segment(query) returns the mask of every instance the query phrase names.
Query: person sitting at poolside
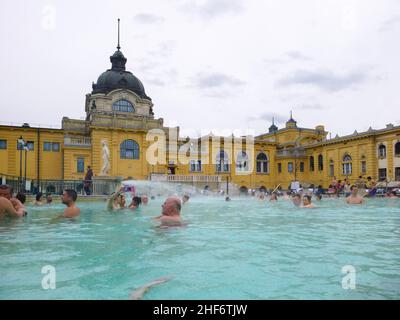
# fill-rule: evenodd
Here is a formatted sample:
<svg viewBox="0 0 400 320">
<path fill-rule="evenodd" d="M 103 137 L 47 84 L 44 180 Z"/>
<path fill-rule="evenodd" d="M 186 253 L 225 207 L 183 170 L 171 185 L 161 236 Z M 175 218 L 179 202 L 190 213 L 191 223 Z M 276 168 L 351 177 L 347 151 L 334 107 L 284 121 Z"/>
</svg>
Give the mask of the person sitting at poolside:
<svg viewBox="0 0 400 320">
<path fill-rule="evenodd" d="M 315 208 L 315 206 L 311 201 L 311 196 L 307 195 L 304 195 L 303 198 L 303 203 L 302 208 Z"/>
<path fill-rule="evenodd" d="M 190 198 L 191 197 L 187 194 L 185 194 L 184 196 L 183 194 L 182 200 L 182 204 L 184 204 L 188 202 Z"/>
<path fill-rule="evenodd" d="M 137 196 L 136 196 L 132 198 L 132 201 L 130 205 L 129 206 L 130 209 L 137 209 L 140 205 L 142 201 L 142 198 Z"/>
<path fill-rule="evenodd" d="M 318 201 L 322 200 L 322 194 L 318 193 L 316 194 L 315 195 L 315 196 Z"/>
<path fill-rule="evenodd" d="M 353 185 L 351 187 L 351 194 L 348 198 L 347 196 L 346 202 L 349 204 L 362 204 L 364 201 L 364 199 L 358 195 L 358 190 L 357 186 Z"/>
<path fill-rule="evenodd" d="M 160 221 L 161 222 L 161 226 L 182 226 L 183 224 L 180 213 L 181 209 L 181 201 L 179 198 L 175 197 L 170 197 L 165 200 L 165 201 L 162 206 L 162 211 L 161 215 L 153 219 Z"/>
<path fill-rule="evenodd" d="M 0 215 L 4 214 L 9 215 L 16 217 L 22 217 L 26 215 L 27 213 L 23 204 L 16 198 L 12 198 L 13 191 L 12 187 L 11 187 L 7 185 L 0 185 L 0 199 L 3 198 L 8 201 L 6 201 L 2 200 L 2 204 L 0 206 Z M 11 205 L 12 209 L 9 207 L 10 203 L 11 203 Z"/>
<path fill-rule="evenodd" d="M 393 190 L 389 192 L 388 191 L 385 195 L 385 198 L 396 199 L 398 198 L 395 191 Z"/>
<path fill-rule="evenodd" d="M 269 201 L 277 201 L 278 199 L 276 193 L 272 193 L 269 199 Z"/>
<path fill-rule="evenodd" d="M 42 197 L 43 199 L 43 194 L 42 192 L 38 192 L 36 195 L 36 199 L 34 203 L 35 206 L 42 206 L 43 204 L 42 199 L 43 201 Z"/>
<path fill-rule="evenodd" d="M 300 194 L 297 193 L 293 195 L 292 200 L 293 204 L 298 207 L 301 205 L 301 198 Z"/>
<path fill-rule="evenodd" d="M 68 190 L 65 190 L 61 198 L 62 203 L 66 205 L 68 207 L 64 210 L 63 217 L 68 218 L 72 218 L 76 217 L 80 215 L 80 210 L 75 204 L 75 203 L 77 199 L 77 195 L 76 191 L 71 189 L 66 189 Z"/>
</svg>

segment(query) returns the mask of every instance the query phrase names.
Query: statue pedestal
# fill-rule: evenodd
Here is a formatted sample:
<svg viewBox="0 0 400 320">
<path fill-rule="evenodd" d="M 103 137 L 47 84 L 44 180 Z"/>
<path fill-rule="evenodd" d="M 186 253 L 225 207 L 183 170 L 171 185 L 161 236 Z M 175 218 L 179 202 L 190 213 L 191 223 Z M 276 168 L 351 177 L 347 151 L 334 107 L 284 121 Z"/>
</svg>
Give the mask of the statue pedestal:
<svg viewBox="0 0 400 320">
<path fill-rule="evenodd" d="M 93 184 L 93 194 L 96 195 L 109 195 L 112 193 L 117 191 L 116 189 L 120 186 L 123 179 L 122 177 L 99 176 L 98 176 L 96 176 L 92 178 Z"/>
</svg>

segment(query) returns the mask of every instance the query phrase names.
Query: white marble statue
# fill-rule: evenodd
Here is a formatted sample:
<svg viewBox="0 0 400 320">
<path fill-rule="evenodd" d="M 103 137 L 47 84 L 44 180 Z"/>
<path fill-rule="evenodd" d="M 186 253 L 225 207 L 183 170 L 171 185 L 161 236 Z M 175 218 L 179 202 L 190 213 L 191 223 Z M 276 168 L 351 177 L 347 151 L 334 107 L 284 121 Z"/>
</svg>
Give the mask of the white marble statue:
<svg viewBox="0 0 400 320">
<path fill-rule="evenodd" d="M 100 174 L 101 176 L 105 176 L 108 175 L 110 168 L 110 153 L 106 140 L 102 140 L 101 142 L 102 146 L 102 153 L 103 165 Z"/>
</svg>

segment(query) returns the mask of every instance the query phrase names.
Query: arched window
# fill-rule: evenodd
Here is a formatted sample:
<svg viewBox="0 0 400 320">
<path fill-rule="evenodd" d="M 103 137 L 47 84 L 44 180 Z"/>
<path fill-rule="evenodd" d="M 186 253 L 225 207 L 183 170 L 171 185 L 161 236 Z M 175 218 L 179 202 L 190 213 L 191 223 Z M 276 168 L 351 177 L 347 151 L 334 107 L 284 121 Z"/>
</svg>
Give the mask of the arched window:
<svg viewBox="0 0 400 320">
<path fill-rule="evenodd" d="M 395 156 L 400 156 L 400 142 L 397 142 L 394 147 Z"/>
<path fill-rule="evenodd" d="M 352 173 L 352 159 L 350 155 L 346 154 L 343 158 L 342 169 L 342 173 L 345 175 L 351 175 Z"/>
<path fill-rule="evenodd" d="M 133 140 L 126 140 L 122 142 L 120 146 L 120 158 L 123 159 L 139 159 L 139 146 L 137 142 Z"/>
<path fill-rule="evenodd" d="M 323 170 L 323 156 L 320 154 L 318 157 L 318 170 L 321 171 Z"/>
<path fill-rule="evenodd" d="M 260 153 L 257 155 L 256 162 L 256 172 L 259 173 L 269 173 L 269 161 L 267 155 L 264 153 Z"/>
<path fill-rule="evenodd" d="M 314 171 L 314 158 L 315 157 L 311 156 L 310 155 L 309 162 L 310 171 Z"/>
<path fill-rule="evenodd" d="M 127 100 L 123 99 L 116 101 L 113 105 L 113 111 L 120 112 L 134 112 L 134 108 L 132 104 Z"/>
<path fill-rule="evenodd" d="M 238 153 L 236 160 L 236 171 L 248 171 L 249 167 L 249 158 L 246 152 L 242 151 Z"/>
<path fill-rule="evenodd" d="M 380 146 L 379 144 L 378 151 L 378 156 L 381 158 L 386 158 L 386 146 L 382 144 Z"/>
<path fill-rule="evenodd" d="M 220 150 L 216 157 L 216 171 L 219 172 L 229 172 L 229 158 L 227 154 L 224 150 Z"/>
</svg>

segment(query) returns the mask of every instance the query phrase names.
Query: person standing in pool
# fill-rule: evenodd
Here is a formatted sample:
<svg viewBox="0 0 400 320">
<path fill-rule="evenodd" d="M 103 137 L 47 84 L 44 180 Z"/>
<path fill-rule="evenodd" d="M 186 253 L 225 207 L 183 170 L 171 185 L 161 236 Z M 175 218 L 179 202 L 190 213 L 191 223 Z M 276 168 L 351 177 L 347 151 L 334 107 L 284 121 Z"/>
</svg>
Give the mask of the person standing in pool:
<svg viewBox="0 0 400 320">
<path fill-rule="evenodd" d="M 301 198 L 300 194 L 296 193 L 292 198 L 292 201 L 295 206 L 298 207 L 301 205 Z"/>
<path fill-rule="evenodd" d="M 358 195 L 358 190 L 357 186 L 353 185 L 351 187 L 351 194 L 348 198 L 347 196 L 346 202 L 349 204 L 362 204 L 364 201 L 364 199 Z"/>
<path fill-rule="evenodd" d="M 24 205 L 16 198 L 12 198 L 13 191 L 12 187 L 11 187 L 7 185 L 0 185 L 0 199 L 2 202 L 0 205 L 0 215 L 5 215 L 3 214 L 10 215 L 16 217 L 22 217 L 26 215 L 27 213 Z M 10 209 L 10 205 L 11 203 L 11 207 Z"/>
<path fill-rule="evenodd" d="M 161 215 L 155 218 L 154 219 L 161 222 L 161 226 L 167 226 L 165 227 L 176 226 L 182 226 L 183 224 L 180 213 L 181 209 L 181 201 L 179 198 L 175 197 L 170 197 L 165 200 L 165 201 L 162 206 L 162 211 Z"/>
<path fill-rule="evenodd" d="M 315 208 L 315 206 L 311 201 L 311 196 L 307 195 L 304 195 L 303 198 L 303 204 L 302 208 Z"/>
<path fill-rule="evenodd" d="M 75 203 L 77 199 L 77 195 L 76 191 L 71 189 L 66 189 L 68 190 L 65 190 L 61 198 L 62 203 L 66 205 L 68 207 L 64 210 L 63 217 L 68 218 L 72 218 L 76 217 L 80 215 L 80 210 L 75 204 Z"/>
<path fill-rule="evenodd" d="M 184 204 L 188 202 L 190 198 L 191 197 L 187 194 L 185 194 L 184 196 L 183 194 L 182 200 L 182 204 Z"/>
<path fill-rule="evenodd" d="M 277 201 L 278 199 L 276 193 L 272 193 L 269 199 L 270 203 L 272 201 Z"/>
<path fill-rule="evenodd" d="M 34 205 L 37 206 L 42 206 L 43 204 L 43 194 L 42 192 L 38 192 L 36 195 L 36 196 L 35 200 L 36 198 Z"/>
<path fill-rule="evenodd" d="M 136 196 L 132 198 L 132 201 L 130 205 L 129 204 L 129 209 L 135 210 L 135 209 L 139 208 L 139 207 L 142 202 L 142 198 L 138 196 Z"/>
<path fill-rule="evenodd" d="M 143 195 L 142 197 L 141 195 L 141 202 L 143 205 L 147 205 L 149 201 L 149 199 L 147 195 Z"/>
</svg>

